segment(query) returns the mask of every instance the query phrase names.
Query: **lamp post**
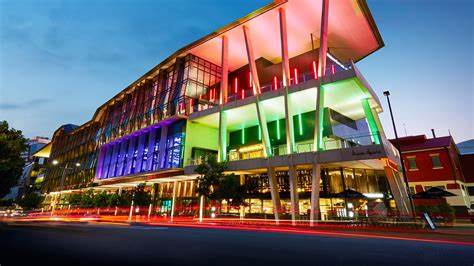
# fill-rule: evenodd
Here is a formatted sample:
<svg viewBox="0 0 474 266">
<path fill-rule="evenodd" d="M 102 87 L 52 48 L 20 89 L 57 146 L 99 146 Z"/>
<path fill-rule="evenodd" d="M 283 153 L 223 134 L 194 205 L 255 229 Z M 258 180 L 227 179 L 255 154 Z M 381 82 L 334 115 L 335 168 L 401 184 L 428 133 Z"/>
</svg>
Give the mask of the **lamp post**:
<svg viewBox="0 0 474 266">
<path fill-rule="evenodd" d="M 406 175 L 405 166 L 403 158 L 400 144 L 394 119 L 393 113 L 392 111 L 391 104 L 389 96 L 390 96 L 390 92 L 388 90 L 383 92 L 384 96 L 386 96 L 388 104 L 393 128 L 395 137 L 395 141 L 396 149 L 397 149 L 399 153 L 403 177 L 406 187 L 407 194 L 409 199 L 412 210 L 412 215 L 414 219 L 416 218 L 414 206 L 410 189 L 409 190 L 409 185 L 408 180 Z"/>
</svg>

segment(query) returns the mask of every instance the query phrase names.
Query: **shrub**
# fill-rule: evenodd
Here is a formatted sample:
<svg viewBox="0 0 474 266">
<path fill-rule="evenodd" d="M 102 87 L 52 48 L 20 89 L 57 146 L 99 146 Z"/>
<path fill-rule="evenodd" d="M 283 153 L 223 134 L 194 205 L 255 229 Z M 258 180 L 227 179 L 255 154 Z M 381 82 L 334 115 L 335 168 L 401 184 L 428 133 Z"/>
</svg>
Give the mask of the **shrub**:
<svg viewBox="0 0 474 266">
<path fill-rule="evenodd" d="M 39 195 L 36 193 L 32 192 L 27 194 L 22 198 L 18 201 L 18 205 L 27 210 L 29 210 L 37 208 L 43 200 L 43 197 Z"/>
</svg>

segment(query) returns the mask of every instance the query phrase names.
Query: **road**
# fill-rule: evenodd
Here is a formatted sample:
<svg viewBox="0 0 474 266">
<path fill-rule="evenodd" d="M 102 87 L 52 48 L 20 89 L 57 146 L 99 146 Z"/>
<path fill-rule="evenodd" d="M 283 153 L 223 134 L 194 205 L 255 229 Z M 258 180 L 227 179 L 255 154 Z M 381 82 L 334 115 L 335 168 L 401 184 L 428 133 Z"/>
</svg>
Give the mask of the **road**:
<svg viewBox="0 0 474 266">
<path fill-rule="evenodd" d="M 233 265 L 457 265 L 474 265 L 474 246 L 387 239 L 343 237 L 230 230 L 162 227 L 84 224 L 40 223 L 36 224 L 0 224 L 0 266 L 15 265 L 101 265 Z"/>
</svg>

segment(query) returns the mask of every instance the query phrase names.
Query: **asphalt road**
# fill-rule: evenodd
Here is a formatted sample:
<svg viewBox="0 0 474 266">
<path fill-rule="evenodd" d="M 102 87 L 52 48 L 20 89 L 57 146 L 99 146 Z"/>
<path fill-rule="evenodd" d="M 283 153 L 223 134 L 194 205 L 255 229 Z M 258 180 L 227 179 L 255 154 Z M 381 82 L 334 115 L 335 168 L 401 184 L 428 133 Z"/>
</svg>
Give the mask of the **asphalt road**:
<svg viewBox="0 0 474 266">
<path fill-rule="evenodd" d="M 12 225 L 0 224 L 0 266 L 17 265 L 113 265 L 277 265 L 457 265 L 474 266 L 474 246 L 469 246 L 386 239 L 360 238 L 352 238 L 241 231 L 232 230 L 196 229 L 164 227 L 60 224 L 49 223 L 30 225 Z"/>
</svg>

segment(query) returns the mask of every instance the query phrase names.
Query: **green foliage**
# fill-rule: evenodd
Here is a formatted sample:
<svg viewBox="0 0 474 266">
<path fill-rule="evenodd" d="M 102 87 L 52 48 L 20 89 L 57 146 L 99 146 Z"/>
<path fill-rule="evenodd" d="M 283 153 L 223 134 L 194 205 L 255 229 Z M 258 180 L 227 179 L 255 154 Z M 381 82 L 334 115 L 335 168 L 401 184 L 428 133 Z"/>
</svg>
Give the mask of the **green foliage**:
<svg viewBox="0 0 474 266">
<path fill-rule="evenodd" d="M 21 130 L 10 129 L 8 124 L 6 121 L 0 122 L 0 199 L 10 192 L 10 188 L 14 186 L 21 175 L 25 161 L 20 157 L 21 153 L 27 149 L 26 140 L 23 136 Z"/>
<path fill-rule="evenodd" d="M 69 195 L 67 201 L 68 199 L 69 204 L 74 205 L 81 205 L 81 203 L 82 195 L 77 193 L 74 193 Z"/>
<path fill-rule="evenodd" d="M 131 195 L 128 193 L 123 193 L 120 195 L 117 193 L 113 193 L 115 194 L 110 194 L 108 200 L 108 206 L 117 206 L 121 207 L 126 206 L 130 206 L 131 202 Z"/>
<path fill-rule="evenodd" d="M 442 216 L 448 219 L 453 219 L 455 215 L 455 210 L 449 204 L 445 203 L 444 204 L 434 205 L 421 205 L 415 206 L 415 208 L 416 212 L 421 213 L 427 212 L 430 216 Z"/>
<path fill-rule="evenodd" d="M 43 197 L 37 194 L 37 193 L 32 192 L 25 195 L 18 201 L 18 205 L 27 210 L 38 208 L 42 201 L 43 201 Z"/>
<path fill-rule="evenodd" d="M 107 207 L 109 202 L 109 195 L 104 191 L 101 192 L 93 195 L 92 202 L 92 204 L 93 206 L 98 208 Z"/>
<path fill-rule="evenodd" d="M 87 192 L 81 194 L 81 198 L 80 203 L 81 206 L 86 207 L 93 206 L 94 202 L 93 197 L 94 199 L 94 195 L 92 190 L 85 191 Z"/>
<path fill-rule="evenodd" d="M 133 197 L 134 205 L 137 206 L 146 206 L 150 204 L 151 202 L 151 195 L 146 191 L 145 190 L 145 185 L 141 184 L 140 183 L 133 191 Z"/>
<path fill-rule="evenodd" d="M 215 190 L 215 197 L 217 200 L 221 200 L 225 199 L 229 205 L 236 206 L 241 206 L 244 202 L 245 190 L 245 186 L 242 186 L 238 177 L 233 174 L 229 174 L 231 175 L 226 175 L 220 179 L 218 184 Z"/>
<path fill-rule="evenodd" d="M 233 174 L 227 175 L 223 173 L 227 168 L 227 164 L 223 162 L 217 162 L 215 155 L 209 155 L 204 157 L 201 164 L 196 167 L 195 172 L 200 175 L 197 179 L 197 191 L 200 196 L 203 195 L 212 200 L 226 200 L 229 205 L 239 206 L 243 203 L 247 188 L 241 185 L 238 177 Z"/>
<path fill-rule="evenodd" d="M 14 201 L 12 200 L 14 199 L 0 199 L 0 206 L 3 207 L 8 207 L 13 206 Z"/>
</svg>

